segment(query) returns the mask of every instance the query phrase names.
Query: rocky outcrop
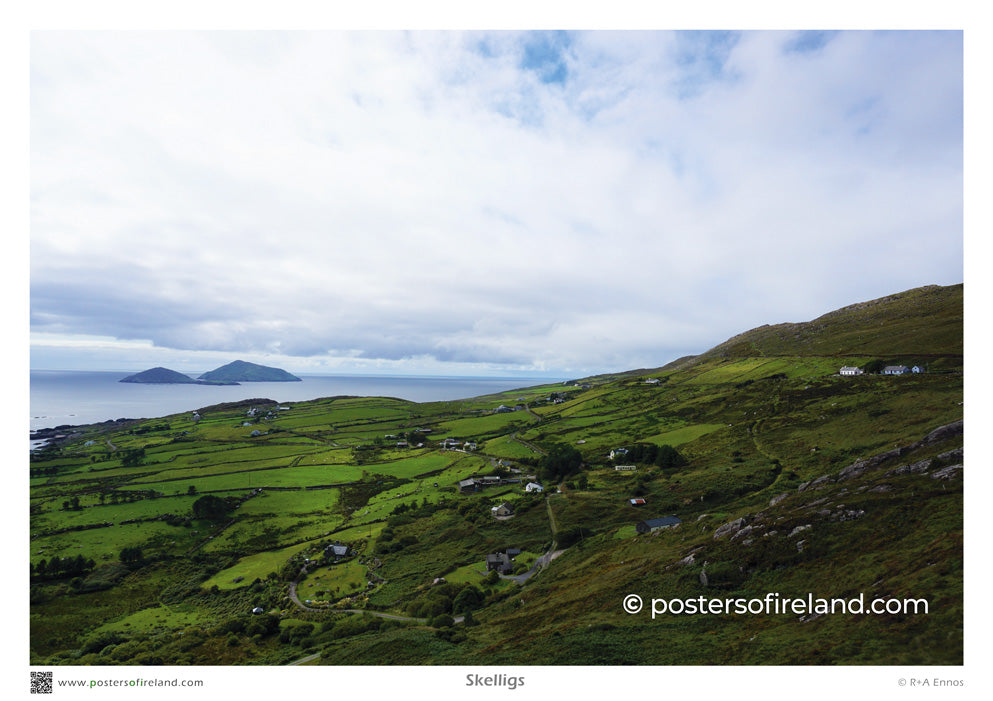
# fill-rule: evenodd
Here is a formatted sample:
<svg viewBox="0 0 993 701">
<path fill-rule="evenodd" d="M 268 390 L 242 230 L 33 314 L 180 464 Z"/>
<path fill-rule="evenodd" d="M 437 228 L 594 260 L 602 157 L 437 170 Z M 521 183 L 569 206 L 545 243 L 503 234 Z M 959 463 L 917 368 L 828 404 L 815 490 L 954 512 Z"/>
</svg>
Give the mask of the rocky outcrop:
<svg viewBox="0 0 993 701">
<path fill-rule="evenodd" d="M 747 525 L 748 517 L 743 517 L 721 525 L 714 533 L 714 539 L 718 539 L 735 533 Z"/>
</svg>

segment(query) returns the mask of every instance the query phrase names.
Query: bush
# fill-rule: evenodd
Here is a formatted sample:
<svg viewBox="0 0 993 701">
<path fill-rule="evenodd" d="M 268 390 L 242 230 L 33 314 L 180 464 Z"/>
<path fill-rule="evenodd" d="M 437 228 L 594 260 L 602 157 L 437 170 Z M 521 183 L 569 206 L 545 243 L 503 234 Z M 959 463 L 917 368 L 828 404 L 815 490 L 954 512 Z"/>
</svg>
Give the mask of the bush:
<svg viewBox="0 0 993 701">
<path fill-rule="evenodd" d="M 437 628 L 444 628 L 454 626 L 454 619 L 448 615 L 438 615 L 430 620 L 430 626 Z"/>
</svg>

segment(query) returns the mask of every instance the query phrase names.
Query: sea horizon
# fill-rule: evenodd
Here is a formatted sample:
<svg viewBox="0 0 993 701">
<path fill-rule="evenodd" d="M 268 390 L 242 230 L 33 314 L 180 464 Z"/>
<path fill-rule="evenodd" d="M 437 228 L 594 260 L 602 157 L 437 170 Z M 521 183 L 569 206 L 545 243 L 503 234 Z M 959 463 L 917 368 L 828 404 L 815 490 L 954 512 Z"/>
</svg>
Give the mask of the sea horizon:
<svg viewBox="0 0 993 701">
<path fill-rule="evenodd" d="M 119 419 L 157 418 L 219 403 L 254 398 L 265 398 L 280 402 L 300 402 L 332 396 L 385 396 L 419 402 L 460 400 L 520 388 L 566 381 L 571 378 L 551 377 L 516 377 L 423 375 L 331 374 L 295 373 L 302 382 L 247 382 L 236 385 L 157 384 L 120 383 L 135 371 L 30 369 L 30 428 L 32 432 L 64 425 L 77 426 Z"/>
</svg>

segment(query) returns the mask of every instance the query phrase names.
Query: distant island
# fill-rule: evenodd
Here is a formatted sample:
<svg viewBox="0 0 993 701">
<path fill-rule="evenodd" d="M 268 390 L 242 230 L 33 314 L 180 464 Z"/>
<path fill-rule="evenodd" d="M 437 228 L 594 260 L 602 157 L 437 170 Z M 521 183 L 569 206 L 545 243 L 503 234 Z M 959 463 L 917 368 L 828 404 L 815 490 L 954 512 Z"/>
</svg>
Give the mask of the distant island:
<svg viewBox="0 0 993 701">
<path fill-rule="evenodd" d="M 299 382 L 301 379 L 279 368 L 269 367 L 239 360 L 230 363 L 200 376 L 199 380 L 218 382 Z"/>
<path fill-rule="evenodd" d="M 238 381 L 228 381 L 204 379 L 194 379 L 186 375 L 173 370 L 162 367 L 157 367 L 123 378 L 119 382 L 128 383 L 155 384 L 187 384 L 210 385 L 238 385 Z"/>
</svg>

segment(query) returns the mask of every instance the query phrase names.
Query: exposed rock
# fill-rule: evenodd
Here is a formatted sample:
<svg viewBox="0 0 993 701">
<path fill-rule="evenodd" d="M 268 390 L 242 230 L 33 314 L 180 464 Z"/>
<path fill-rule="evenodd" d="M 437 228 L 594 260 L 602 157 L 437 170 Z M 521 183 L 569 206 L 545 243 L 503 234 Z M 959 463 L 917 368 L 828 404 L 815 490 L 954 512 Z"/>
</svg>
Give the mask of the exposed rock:
<svg viewBox="0 0 993 701">
<path fill-rule="evenodd" d="M 803 551 L 805 546 L 806 540 L 801 540 L 796 543 L 796 547 L 797 551 L 801 552 Z"/>
<path fill-rule="evenodd" d="M 809 482 L 801 484 L 798 488 L 798 492 L 802 492 L 808 489 L 817 489 L 823 487 L 828 482 L 833 480 L 829 475 L 823 475 L 823 476 Z"/>
<path fill-rule="evenodd" d="M 811 524 L 805 524 L 807 525 L 798 526 L 793 529 L 787 537 L 792 537 L 802 532 L 811 528 Z"/>
<path fill-rule="evenodd" d="M 861 509 L 840 509 L 832 515 L 831 520 L 843 522 L 858 519 L 865 515 L 865 511 Z"/>
<path fill-rule="evenodd" d="M 779 503 L 784 499 L 791 493 L 785 492 L 770 499 L 769 506 L 774 506 Z"/>
<path fill-rule="evenodd" d="M 956 465 L 952 465 L 941 469 L 935 472 L 931 475 L 932 479 L 937 479 L 948 480 L 958 476 L 964 465 L 958 464 Z"/>
<path fill-rule="evenodd" d="M 746 525 L 732 535 L 730 539 L 732 541 L 738 540 L 740 538 L 746 536 L 754 530 L 754 527 L 750 525 Z"/>
<path fill-rule="evenodd" d="M 695 557 L 693 553 L 692 553 L 677 562 L 676 564 L 685 566 L 686 565 L 692 565 L 695 561 Z"/>
<path fill-rule="evenodd" d="M 938 455 L 937 459 L 943 462 L 963 462 L 963 448 L 958 448 Z"/>
<path fill-rule="evenodd" d="M 924 445 L 929 445 L 940 442 L 949 438 L 962 434 L 964 430 L 964 425 L 962 420 L 960 420 L 936 429 L 927 435 L 920 443 Z"/>
<path fill-rule="evenodd" d="M 884 493 L 889 492 L 893 489 L 891 485 L 884 484 L 871 488 L 869 491 L 877 493 Z"/>
<path fill-rule="evenodd" d="M 714 534 L 715 539 L 720 538 L 726 535 L 737 532 L 747 524 L 746 516 L 724 524 L 717 529 Z"/>
<path fill-rule="evenodd" d="M 764 536 L 762 537 L 770 537 L 774 536 L 778 534 L 778 530 L 771 530 L 762 535 Z"/>
<path fill-rule="evenodd" d="M 709 586 L 709 580 L 706 573 L 705 569 L 702 569 L 699 576 L 699 580 L 701 585 L 705 587 Z"/>
</svg>

